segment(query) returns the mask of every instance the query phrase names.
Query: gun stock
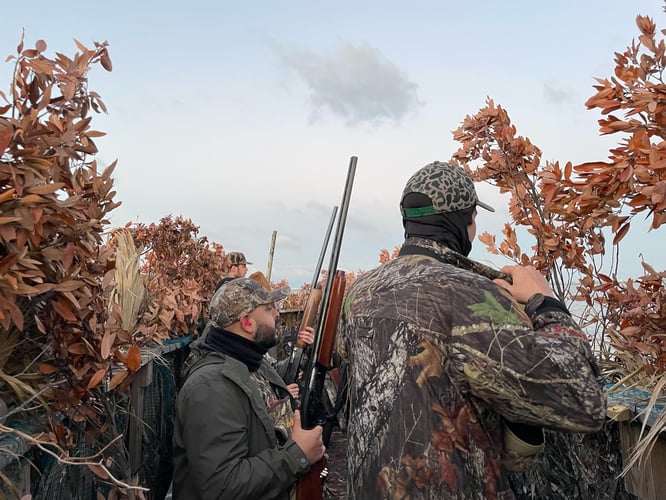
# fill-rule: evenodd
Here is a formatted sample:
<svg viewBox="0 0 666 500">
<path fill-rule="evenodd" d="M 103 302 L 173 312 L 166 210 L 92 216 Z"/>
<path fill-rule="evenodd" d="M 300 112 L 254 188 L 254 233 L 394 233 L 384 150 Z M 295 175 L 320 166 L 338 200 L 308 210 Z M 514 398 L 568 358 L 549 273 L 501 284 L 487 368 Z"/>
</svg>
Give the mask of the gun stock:
<svg viewBox="0 0 666 500">
<path fill-rule="evenodd" d="M 320 287 L 317 287 L 311 290 L 303 315 L 302 321 L 299 326 L 299 331 L 303 330 L 307 327 L 314 327 L 317 315 L 322 298 L 322 291 Z M 296 346 L 304 349 L 307 345 L 303 342 L 297 342 Z"/>
<path fill-rule="evenodd" d="M 315 500 L 323 498 L 323 482 L 326 476 L 327 458 L 325 454 L 318 462 L 312 465 L 310 471 L 299 479 L 296 490 L 296 500 Z"/>
<path fill-rule="evenodd" d="M 297 382 L 300 369 L 303 362 L 304 350 L 308 345 L 304 342 L 297 340 L 294 345 L 290 354 L 285 374 L 283 378 L 287 385 Z M 298 331 L 302 331 L 306 326 L 313 327 L 315 323 L 320 304 L 323 296 L 322 291 L 320 287 L 316 287 L 311 290 L 308 299 Z"/>
<path fill-rule="evenodd" d="M 332 364 L 332 355 L 334 350 L 336 333 L 346 285 L 345 271 L 337 271 L 334 277 L 330 301 L 326 319 L 324 323 L 324 328 L 322 338 L 316 360 L 317 364 L 328 370 Z"/>
<path fill-rule="evenodd" d="M 318 348 L 309 361 L 304 375 L 305 383 L 305 390 L 301 397 L 301 421 L 304 428 L 309 429 L 326 423 L 328 417 L 323 399 L 325 392 L 325 379 L 327 371 L 331 368 L 331 362 L 334 349 L 337 326 L 345 288 L 346 281 L 344 271 L 337 271 L 333 279 L 331 298 Z"/>
</svg>

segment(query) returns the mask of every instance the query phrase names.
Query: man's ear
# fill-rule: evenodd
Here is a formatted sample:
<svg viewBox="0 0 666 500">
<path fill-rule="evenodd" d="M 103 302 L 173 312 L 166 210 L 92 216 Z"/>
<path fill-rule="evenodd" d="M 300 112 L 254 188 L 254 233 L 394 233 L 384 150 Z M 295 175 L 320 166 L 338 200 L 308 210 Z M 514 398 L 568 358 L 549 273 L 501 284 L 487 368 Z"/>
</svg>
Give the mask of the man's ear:
<svg viewBox="0 0 666 500">
<path fill-rule="evenodd" d="M 250 318 L 249 314 L 246 313 L 240 316 L 240 325 L 244 332 L 251 333 L 252 327 L 252 321 Z"/>
</svg>

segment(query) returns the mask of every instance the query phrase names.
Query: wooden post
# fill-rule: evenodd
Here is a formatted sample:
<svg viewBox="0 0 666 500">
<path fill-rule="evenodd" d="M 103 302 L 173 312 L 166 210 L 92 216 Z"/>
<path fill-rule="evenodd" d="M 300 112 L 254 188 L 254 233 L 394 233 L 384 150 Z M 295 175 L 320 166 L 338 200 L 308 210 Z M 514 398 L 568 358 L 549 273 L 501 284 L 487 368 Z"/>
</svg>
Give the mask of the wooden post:
<svg viewBox="0 0 666 500">
<path fill-rule="evenodd" d="M 273 229 L 271 244 L 269 253 L 269 257 L 266 276 L 270 285 L 271 280 L 272 268 L 276 239 L 277 231 Z"/>
<path fill-rule="evenodd" d="M 142 365 L 137 372 L 130 388 L 130 405 L 131 407 L 128 434 L 129 461 L 131 477 L 138 477 L 142 465 L 143 447 L 143 438 L 145 430 L 145 424 L 143 420 L 144 400 L 145 387 L 151 384 L 153 376 L 153 359 L 147 359 L 142 356 Z M 130 492 L 130 499 L 134 496 L 134 492 Z"/>
</svg>

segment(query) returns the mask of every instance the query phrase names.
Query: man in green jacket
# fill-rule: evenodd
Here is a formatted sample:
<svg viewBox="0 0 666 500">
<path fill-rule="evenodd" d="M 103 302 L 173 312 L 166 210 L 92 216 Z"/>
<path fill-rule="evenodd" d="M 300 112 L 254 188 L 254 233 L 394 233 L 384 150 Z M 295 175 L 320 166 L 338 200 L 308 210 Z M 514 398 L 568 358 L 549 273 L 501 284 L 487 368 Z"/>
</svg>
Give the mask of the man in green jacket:
<svg viewBox="0 0 666 500">
<path fill-rule="evenodd" d="M 513 499 L 506 471 L 524 469 L 543 443 L 542 427 L 573 432 L 593 432 L 604 423 L 606 399 L 589 342 L 564 305 L 556 299 L 544 277 L 534 267 L 506 266 L 503 275 L 467 258 L 476 232 L 476 208 L 493 209 L 479 200 L 470 177 L 457 165 L 435 162 L 418 170 L 407 182 L 400 204 L 406 239 L 397 258 L 360 276 L 350 287 L 343 308 L 339 334 L 346 348 L 351 370 L 349 404 L 348 454 L 348 490 L 350 499 Z"/>
<path fill-rule="evenodd" d="M 211 328 L 201 347 L 204 354 L 190 369 L 186 380 L 178 395 L 174 436 L 174 469 L 173 500 L 244 499 L 288 499 L 293 486 L 324 454 L 321 426 L 306 431 L 301 428 L 299 412 L 293 410 L 294 402 L 283 380 L 263 356 L 277 342 L 276 321 L 279 315 L 275 303 L 289 295 L 289 287 L 269 292 L 253 279 L 240 278 L 224 284 L 214 295 L 209 308 Z"/>
</svg>

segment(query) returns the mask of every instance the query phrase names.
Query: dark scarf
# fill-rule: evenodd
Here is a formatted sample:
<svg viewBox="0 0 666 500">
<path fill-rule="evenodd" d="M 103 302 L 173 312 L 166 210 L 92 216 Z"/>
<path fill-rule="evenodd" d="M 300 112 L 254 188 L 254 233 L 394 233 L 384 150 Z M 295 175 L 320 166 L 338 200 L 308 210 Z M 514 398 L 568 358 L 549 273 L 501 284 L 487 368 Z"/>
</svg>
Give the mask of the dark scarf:
<svg viewBox="0 0 666 500">
<path fill-rule="evenodd" d="M 451 212 L 437 214 L 415 218 L 403 218 L 403 225 L 405 229 L 405 238 L 412 237 L 420 237 L 433 240 L 462 255 L 468 256 L 472 248 L 472 244 L 469 239 L 467 228 L 472 222 L 472 216 L 475 206 L 467 209 Z"/>
<path fill-rule="evenodd" d="M 202 346 L 202 350 L 210 352 L 220 352 L 240 361 L 246 365 L 251 372 L 256 371 L 259 367 L 264 356 L 268 350 L 258 344 L 239 335 L 233 333 L 226 330 L 211 326 L 207 336 Z"/>
</svg>

